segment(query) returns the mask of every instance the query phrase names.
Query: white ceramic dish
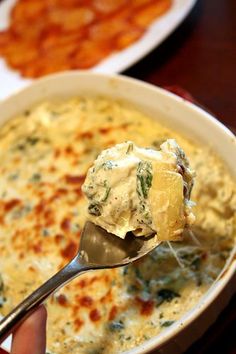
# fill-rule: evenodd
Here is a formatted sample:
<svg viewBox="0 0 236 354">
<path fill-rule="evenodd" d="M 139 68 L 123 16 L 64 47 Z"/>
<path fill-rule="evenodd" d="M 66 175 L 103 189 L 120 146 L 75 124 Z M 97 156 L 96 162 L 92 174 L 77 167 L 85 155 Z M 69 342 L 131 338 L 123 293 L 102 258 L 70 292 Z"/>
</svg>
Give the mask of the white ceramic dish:
<svg viewBox="0 0 236 354">
<path fill-rule="evenodd" d="M 164 41 L 184 19 L 188 14 L 197 0 L 174 0 L 173 5 L 169 11 L 154 22 L 149 29 L 141 39 L 132 45 L 116 54 L 113 54 L 91 70 L 98 72 L 111 73 L 119 73 L 131 66 Z M 3 59 L 0 58 L 0 100 L 19 89 L 24 87 L 32 81 L 27 79 L 27 80 L 23 78 L 16 72 L 7 67 Z M 2 30 L 8 26 L 9 20 L 9 13 L 16 0 L 4 0 L 0 5 L 0 30 Z"/>
<path fill-rule="evenodd" d="M 12 96 L 0 104 L 0 120 L 1 124 L 20 112 L 41 101 L 60 97 L 65 98 L 83 94 L 96 95 L 105 95 L 117 99 L 127 100 L 141 110 L 154 117 L 159 116 L 163 117 L 164 123 L 190 137 L 209 145 L 209 142 L 229 167 L 236 179 L 236 167 L 232 160 L 236 153 L 236 139 L 230 131 L 208 113 L 184 100 L 160 88 L 132 79 L 116 75 L 105 75 L 88 72 L 68 72 L 60 74 L 53 75 L 37 81 L 31 86 Z M 197 305 L 172 326 L 137 348 L 130 350 L 125 354 L 141 354 L 148 353 L 156 348 L 160 349 L 162 354 L 173 353 L 177 354 L 186 350 L 189 345 L 203 334 L 209 325 L 213 323 L 232 295 L 235 291 L 236 271 L 236 258 L 232 255 L 221 275 Z M 9 341 L 6 346 L 9 347 Z"/>
</svg>

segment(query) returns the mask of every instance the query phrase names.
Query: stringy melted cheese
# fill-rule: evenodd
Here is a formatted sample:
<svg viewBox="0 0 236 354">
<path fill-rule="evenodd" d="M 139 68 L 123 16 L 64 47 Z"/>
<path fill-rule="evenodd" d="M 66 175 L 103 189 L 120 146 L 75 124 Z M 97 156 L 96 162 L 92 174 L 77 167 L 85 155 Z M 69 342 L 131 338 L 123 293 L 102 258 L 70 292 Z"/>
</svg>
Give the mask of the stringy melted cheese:
<svg viewBox="0 0 236 354">
<path fill-rule="evenodd" d="M 183 242 L 172 244 L 184 268 L 179 267 L 168 245 L 164 243 L 142 261 L 119 269 L 97 271 L 82 275 L 64 287 L 47 301 L 48 315 L 48 352 L 60 354 L 70 352 L 81 354 L 116 354 L 136 346 L 172 324 L 196 304 L 212 283 L 224 265 L 232 246 L 235 233 L 235 212 L 236 208 L 235 185 L 227 170 L 217 157 L 206 147 L 196 145 L 124 103 L 115 102 L 105 98 L 86 98 L 82 97 L 63 102 L 45 102 L 6 123 L 0 130 L 0 308 L 4 315 L 28 294 L 62 267 L 77 251 L 82 227 L 85 221 L 87 204 L 80 190 L 88 169 L 101 151 L 114 145 L 129 140 L 141 147 L 159 148 L 161 143 L 168 138 L 174 138 L 190 158 L 190 164 L 197 174 L 192 198 L 195 203 L 196 222 L 193 231 L 201 245 L 194 243 L 187 231 Z"/>
</svg>

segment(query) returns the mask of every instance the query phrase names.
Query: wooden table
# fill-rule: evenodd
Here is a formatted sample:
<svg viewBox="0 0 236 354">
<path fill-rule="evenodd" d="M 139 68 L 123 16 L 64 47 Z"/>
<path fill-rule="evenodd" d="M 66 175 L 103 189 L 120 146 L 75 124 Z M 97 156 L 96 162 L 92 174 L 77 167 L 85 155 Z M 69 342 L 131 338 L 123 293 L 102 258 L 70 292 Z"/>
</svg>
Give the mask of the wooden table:
<svg viewBox="0 0 236 354">
<path fill-rule="evenodd" d="M 236 0 L 198 0 L 192 12 L 180 27 L 159 47 L 139 63 L 123 73 L 160 86 L 173 85 L 178 85 L 189 91 L 196 99 L 216 114 L 221 121 L 236 128 L 236 102 L 235 98 L 236 88 Z"/>
<path fill-rule="evenodd" d="M 143 60 L 125 72 L 125 74 L 159 86 L 177 85 L 190 92 L 195 99 L 213 113 L 224 124 L 236 130 L 236 56 L 236 0 L 199 0 L 192 11 L 184 22 L 166 41 Z M 215 323 L 200 340 L 193 345 L 185 354 L 210 354 L 214 353 L 231 354 L 236 354 L 236 295 Z"/>
<path fill-rule="evenodd" d="M 196 100 L 216 115 L 220 121 L 236 130 L 236 73 L 235 69 L 236 59 L 236 0 L 199 0 L 191 13 L 181 26 L 159 47 L 139 63 L 123 73 L 160 86 L 177 85 L 190 92 Z M 231 354 L 236 354 L 236 295 L 216 322 L 199 341 L 194 344 L 185 354 L 210 354 L 214 353 Z"/>
</svg>

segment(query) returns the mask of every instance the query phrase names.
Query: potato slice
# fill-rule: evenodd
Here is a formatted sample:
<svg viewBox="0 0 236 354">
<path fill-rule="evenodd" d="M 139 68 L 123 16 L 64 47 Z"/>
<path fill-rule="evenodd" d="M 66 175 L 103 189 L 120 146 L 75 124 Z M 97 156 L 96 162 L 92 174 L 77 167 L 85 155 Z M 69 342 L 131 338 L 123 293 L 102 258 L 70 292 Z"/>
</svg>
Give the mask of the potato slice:
<svg viewBox="0 0 236 354">
<path fill-rule="evenodd" d="M 170 166 L 165 166 L 165 164 L 153 163 L 153 178 L 152 185 L 149 191 L 149 202 L 154 226 L 157 231 L 158 241 L 172 241 L 181 239 L 181 235 L 185 225 L 184 205 L 183 186 L 183 179 L 181 175 L 175 171 L 173 166 L 173 171 L 169 170 Z"/>
</svg>

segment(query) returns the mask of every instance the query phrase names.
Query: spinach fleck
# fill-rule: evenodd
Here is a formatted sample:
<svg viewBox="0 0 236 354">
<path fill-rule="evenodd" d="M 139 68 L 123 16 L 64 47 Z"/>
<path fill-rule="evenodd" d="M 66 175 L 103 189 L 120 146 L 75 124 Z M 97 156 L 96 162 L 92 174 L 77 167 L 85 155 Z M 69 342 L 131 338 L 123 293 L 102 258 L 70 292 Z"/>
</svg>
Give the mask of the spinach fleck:
<svg viewBox="0 0 236 354">
<path fill-rule="evenodd" d="M 31 177 L 29 181 L 35 183 L 40 182 L 42 177 L 40 173 L 34 173 Z"/>
<path fill-rule="evenodd" d="M 80 225 L 77 223 L 72 223 L 71 226 L 71 230 L 73 233 L 77 233 L 80 229 Z"/>
<path fill-rule="evenodd" d="M 108 324 L 108 329 L 112 332 L 120 331 L 124 329 L 125 327 L 123 321 L 113 321 Z"/>
<path fill-rule="evenodd" d="M 168 321 L 161 322 L 160 326 L 163 327 L 168 327 L 172 325 L 175 321 L 171 320 L 166 320 Z"/>
<path fill-rule="evenodd" d="M 98 348 L 93 348 L 88 350 L 87 352 L 86 350 L 86 354 L 102 354 L 104 353 L 104 349 L 106 349 L 102 346 Z"/>
<path fill-rule="evenodd" d="M 26 150 L 28 146 L 33 146 L 37 144 L 40 140 L 40 138 L 36 136 L 28 136 L 26 137 L 19 142 L 16 146 L 16 150 L 24 151 Z"/>
<path fill-rule="evenodd" d="M 191 269 L 196 271 L 200 269 L 201 261 L 201 257 L 198 255 L 197 255 L 192 262 L 190 267 Z"/>
<path fill-rule="evenodd" d="M 0 275 L 0 308 L 3 307 L 4 303 L 5 301 L 6 303 L 6 298 L 3 294 L 4 289 L 4 285 L 3 280 L 1 274 Z"/>
<path fill-rule="evenodd" d="M 174 298 L 179 297 L 180 297 L 180 295 L 174 291 L 170 289 L 164 288 L 162 289 L 160 289 L 157 293 L 157 304 L 159 305 L 163 303 L 164 301 L 171 302 Z"/>
<path fill-rule="evenodd" d="M 105 202 L 107 200 L 111 190 L 111 187 L 108 186 L 107 180 L 104 181 L 105 193 L 103 199 L 100 201 Z"/>
<path fill-rule="evenodd" d="M 109 160 L 107 161 L 105 161 L 101 166 L 105 171 L 108 170 L 110 170 L 118 164 L 115 164 L 113 161 Z"/>
<path fill-rule="evenodd" d="M 153 179 L 152 170 L 152 166 L 151 162 L 145 161 L 140 161 L 137 168 L 137 192 L 139 196 L 145 198 L 145 200 L 148 196 L 148 193 L 150 188 L 152 184 L 152 177 Z"/>
<path fill-rule="evenodd" d="M 1 295 L 0 296 L 0 307 L 1 309 L 6 301 L 6 297 Z"/>
<path fill-rule="evenodd" d="M 124 266 L 122 270 L 123 274 L 123 276 L 127 275 L 128 273 L 129 267 L 128 266 Z"/>
<path fill-rule="evenodd" d="M 9 174 L 8 179 L 8 180 L 13 181 L 17 180 L 19 177 L 19 173 L 16 172 L 14 173 Z"/>
<path fill-rule="evenodd" d="M 44 228 L 41 230 L 42 236 L 46 237 L 50 235 L 50 233 L 49 229 L 45 228 Z"/>
<path fill-rule="evenodd" d="M 40 138 L 36 136 L 30 136 L 26 138 L 26 142 L 30 145 L 32 146 L 37 144 L 39 142 Z"/>
<path fill-rule="evenodd" d="M 28 204 L 21 206 L 15 209 L 11 212 L 11 218 L 14 220 L 24 217 L 32 211 L 32 206 Z"/>
<path fill-rule="evenodd" d="M 130 142 L 128 145 L 127 149 L 126 154 L 128 154 L 132 151 L 133 151 L 134 146 L 133 143 Z"/>
<path fill-rule="evenodd" d="M 3 280 L 1 274 L 0 275 L 0 292 L 3 292 L 4 288 L 4 285 Z"/>
<path fill-rule="evenodd" d="M 191 270 L 196 271 L 200 270 L 201 265 L 203 256 L 203 252 L 201 250 L 197 250 L 193 249 L 192 250 L 179 252 L 179 255 L 185 266 L 190 268 Z"/>
</svg>

